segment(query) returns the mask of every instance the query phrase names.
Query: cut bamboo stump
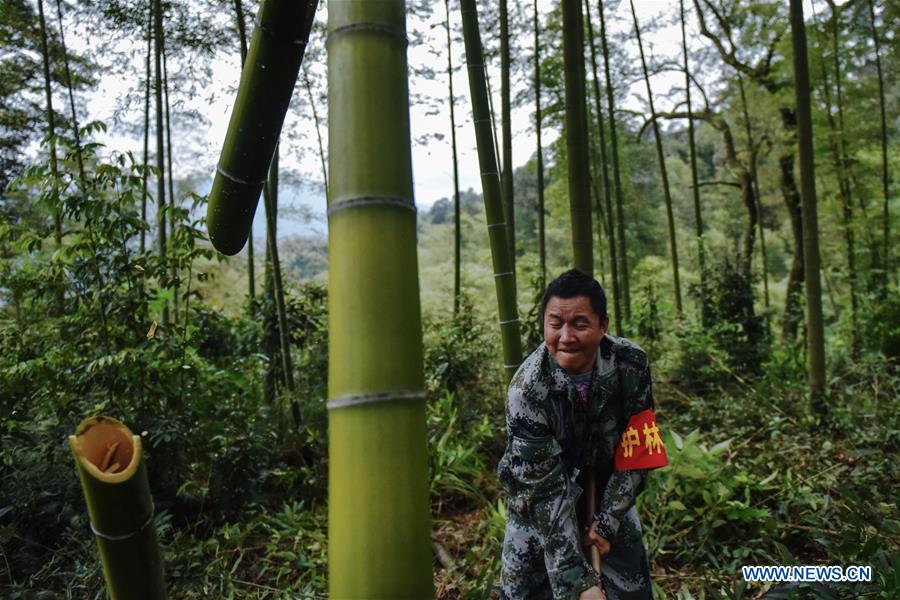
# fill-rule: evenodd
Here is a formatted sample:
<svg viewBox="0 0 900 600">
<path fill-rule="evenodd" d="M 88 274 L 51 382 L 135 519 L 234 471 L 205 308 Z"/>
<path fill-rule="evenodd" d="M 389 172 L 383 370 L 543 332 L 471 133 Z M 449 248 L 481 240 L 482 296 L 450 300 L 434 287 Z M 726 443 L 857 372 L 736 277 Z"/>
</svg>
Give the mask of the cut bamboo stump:
<svg viewBox="0 0 900 600">
<path fill-rule="evenodd" d="M 122 423 L 110 417 L 96 416 L 83 420 L 69 439 L 87 506 L 92 530 L 97 540 L 107 588 L 111 599 L 158 600 L 166 598 L 164 576 L 156 532 L 153 522 L 154 508 L 141 452 L 141 438 L 133 433 Z"/>
</svg>

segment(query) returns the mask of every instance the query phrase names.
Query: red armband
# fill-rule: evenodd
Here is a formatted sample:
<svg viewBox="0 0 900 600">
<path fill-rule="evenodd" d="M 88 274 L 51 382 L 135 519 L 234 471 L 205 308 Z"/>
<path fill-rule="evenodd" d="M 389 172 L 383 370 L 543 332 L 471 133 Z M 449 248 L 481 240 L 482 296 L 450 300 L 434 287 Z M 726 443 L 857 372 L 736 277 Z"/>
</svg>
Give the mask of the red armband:
<svg viewBox="0 0 900 600">
<path fill-rule="evenodd" d="M 622 434 L 620 443 L 616 451 L 614 459 L 614 471 L 621 471 L 639 469 L 654 469 L 668 465 L 664 446 L 656 420 L 652 409 L 647 409 L 632 416 Z"/>
</svg>

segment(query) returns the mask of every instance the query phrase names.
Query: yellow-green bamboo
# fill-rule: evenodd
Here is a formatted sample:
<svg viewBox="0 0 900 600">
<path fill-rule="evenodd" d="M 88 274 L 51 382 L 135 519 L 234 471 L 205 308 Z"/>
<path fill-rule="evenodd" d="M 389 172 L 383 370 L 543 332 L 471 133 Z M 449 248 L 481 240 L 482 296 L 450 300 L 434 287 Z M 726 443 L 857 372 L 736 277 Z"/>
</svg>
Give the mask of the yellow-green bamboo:
<svg viewBox="0 0 900 600">
<path fill-rule="evenodd" d="M 333 598 L 433 598 L 429 502 L 427 477 L 423 358 L 416 244 L 416 213 L 413 197 L 407 73 L 405 8 L 403 0 L 345 0 L 329 4 L 328 41 L 329 125 L 329 384 L 329 595 Z"/>
<path fill-rule="evenodd" d="M 218 251 L 228 255 L 237 254 L 245 244 L 249 235 L 263 185 L 267 179 L 270 163 L 297 78 L 318 0 L 266 0 L 261 6 L 257 25 L 254 29 L 238 92 L 209 199 L 207 222 L 211 241 Z"/>
<path fill-rule="evenodd" d="M 475 0 L 461 0 L 460 4 L 462 19 L 471 100 L 486 217 L 493 265 L 506 379 L 511 379 L 521 362 L 522 356 L 520 331 L 516 298 L 516 288 L 514 266 L 508 250 L 506 230 L 501 196 L 497 157 L 495 150 L 485 69 Z"/>
<path fill-rule="evenodd" d="M 154 510 L 142 454 L 141 438 L 133 434 L 124 424 L 110 417 L 96 416 L 83 420 L 69 440 L 84 494 L 92 529 L 97 541 L 108 593 L 111 600 L 160 600 L 166 597 L 163 567 L 153 520 Z"/>
</svg>

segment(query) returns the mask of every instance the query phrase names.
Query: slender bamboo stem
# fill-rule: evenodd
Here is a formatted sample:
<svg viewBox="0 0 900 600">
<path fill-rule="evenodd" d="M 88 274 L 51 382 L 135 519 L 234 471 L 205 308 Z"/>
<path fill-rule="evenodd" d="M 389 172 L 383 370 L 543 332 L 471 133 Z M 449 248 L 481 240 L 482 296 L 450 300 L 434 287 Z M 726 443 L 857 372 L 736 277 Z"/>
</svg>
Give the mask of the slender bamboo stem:
<svg viewBox="0 0 900 600">
<path fill-rule="evenodd" d="M 540 289 L 544 289 L 546 285 L 546 245 L 545 224 L 544 171 L 542 141 L 542 122 L 541 89 L 539 23 L 537 1 L 534 0 L 534 65 L 535 113 L 535 125 L 537 141 L 537 166 L 538 224 L 539 258 L 540 264 Z"/>
<path fill-rule="evenodd" d="M 453 85 L 452 43 L 450 25 L 449 0 L 445 0 L 445 24 L 447 39 L 447 68 L 449 96 L 452 162 L 453 166 L 454 212 L 454 295 L 453 313 L 455 317 L 459 313 L 461 289 L 461 224 L 458 162 L 455 117 L 455 97 Z"/>
<path fill-rule="evenodd" d="M 629 0 L 634 23 L 636 37 L 638 44 L 642 69 L 646 86 L 659 165 L 666 208 L 675 298 L 676 310 L 679 317 L 683 314 L 678 255 L 674 217 L 671 194 L 668 177 L 662 140 L 653 100 L 653 96 L 641 38 L 640 29 L 633 0 Z"/>
<path fill-rule="evenodd" d="M 592 222 L 588 160 L 587 125 L 585 94 L 584 54 L 581 0 L 562 0 L 563 38 L 563 47 L 565 67 L 565 80 L 566 134 L 568 169 L 568 186 L 571 220 L 574 267 L 593 277 Z"/>
<path fill-rule="evenodd" d="M 157 211 L 158 245 L 159 254 L 164 264 L 167 259 L 167 225 L 165 216 L 166 198 L 166 193 L 164 133 L 164 120 L 162 56 L 163 41 L 162 36 L 163 24 L 162 5 L 161 0 L 154 0 L 155 40 L 154 60 L 155 64 L 156 135 L 157 169 Z M 163 309 L 161 320 L 163 326 L 168 325 L 170 318 L 168 304 Z"/>
<path fill-rule="evenodd" d="M 148 0 L 147 45 L 145 64 L 145 86 L 144 107 L 142 175 L 141 214 L 141 223 L 146 224 L 147 220 L 148 178 L 150 110 L 151 66 L 154 14 L 154 0 Z M 146 232 L 143 227 L 140 232 L 140 254 L 144 254 L 146 250 Z"/>
<path fill-rule="evenodd" d="M 680 0 L 680 9 L 683 57 L 685 80 L 685 88 L 688 119 L 688 132 L 693 202 L 698 253 L 698 265 L 700 273 L 700 306 L 701 322 L 704 326 L 708 326 L 710 320 L 707 296 L 707 285 L 706 252 L 704 240 L 704 231 L 701 208 L 694 121 L 691 97 L 691 78 L 689 69 L 684 6 L 684 0 Z M 766 298 L 768 308 L 768 292 Z"/>
<path fill-rule="evenodd" d="M 624 320 L 629 321 L 631 317 L 631 310 L 627 246 L 625 237 L 623 200 L 623 191 L 618 150 L 618 139 L 615 118 L 614 90 L 612 84 L 609 56 L 609 47 L 606 31 L 603 0 L 598 0 L 601 31 L 601 38 L 606 84 L 607 108 L 610 125 L 610 146 L 612 162 L 616 210 L 616 234 L 618 245 L 619 266 L 618 271 L 622 289 L 621 295 L 624 308 Z"/>
<path fill-rule="evenodd" d="M 48 134 L 49 142 L 49 159 L 53 181 L 53 214 L 55 243 L 57 248 L 61 248 L 62 244 L 61 220 L 59 203 L 58 182 L 59 178 L 56 147 L 55 115 L 52 100 L 51 79 L 49 63 L 50 59 L 49 53 L 47 29 L 43 7 L 43 0 L 38 0 L 39 18 L 41 41 L 42 64 L 43 70 Z"/>
<path fill-rule="evenodd" d="M 598 214 L 605 214 L 605 227 L 610 257 L 610 270 L 612 282 L 613 314 L 616 334 L 621 336 L 622 326 L 621 293 L 618 269 L 618 262 L 612 206 L 612 193 L 610 180 L 608 159 L 606 149 L 607 144 L 603 119 L 602 100 L 597 65 L 596 47 L 590 12 L 589 0 L 585 0 L 584 10 L 588 33 L 593 81 L 593 93 L 599 136 L 599 150 L 604 198 L 604 205 L 605 211 L 601 211 L 598 203 Z M 602 242 L 598 238 L 598 244 L 602 249 Z M 599 221 L 603 224 L 603 216 Z"/>
<path fill-rule="evenodd" d="M 172 209 L 169 214 L 169 222 L 170 232 L 174 240 L 176 232 L 176 215 L 175 210 L 177 206 L 174 190 L 174 176 L 172 164 L 171 119 L 168 86 L 168 78 L 164 29 L 163 31 L 162 61 L 163 69 L 163 87 L 165 107 L 166 158 L 167 162 L 169 201 Z M 170 276 L 173 288 L 173 319 L 176 324 L 179 318 L 179 281 L 176 261 L 172 260 L 170 264 Z"/>
<path fill-rule="evenodd" d="M 508 239 L 509 253 L 513 271 L 515 271 L 516 257 L 515 211 L 514 198 L 514 168 L 512 158 L 511 108 L 510 55 L 508 0 L 499 0 L 500 40 L 501 75 L 501 110 L 502 142 L 501 185 L 505 220 L 507 224 L 506 233 Z"/>
<path fill-rule="evenodd" d="M 889 240 L 890 234 L 889 199 L 890 176 L 888 164 L 888 152 L 884 81 L 881 60 L 881 46 L 876 23 L 874 8 L 874 0 L 868 0 L 870 22 L 875 49 L 875 62 L 878 81 L 882 159 L 883 216 L 882 220 L 883 234 L 883 255 L 882 259 L 883 275 L 882 282 L 883 290 L 887 290 L 888 275 L 891 271 L 891 257 Z"/>
<path fill-rule="evenodd" d="M 80 133 L 74 99 L 74 91 L 65 39 L 61 4 L 61 0 L 57 0 L 56 4 L 64 66 L 72 121 L 72 125 L 79 176 L 79 180 L 85 194 L 87 184 L 82 152 L 82 146 L 80 138 Z"/>
<path fill-rule="evenodd" d="M 235 14 L 236 21 L 239 37 L 241 63 L 242 71 L 245 64 L 247 53 L 246 28 L 243 11 L 242 0 L 234 0 Z M 255 290 L 255 262 L 253 240 L 252 224 L 248 237 L 247 246 L 248 282 L 248 294 L 251 301 L 251 307 L 256 297 Z"/>
<path fill-rule="evenodd" d="M 813 144 L 813 136 L 810 101 L 806 35 L 803 14 L 802 0 L 790 0 L 790 16 L 794 57 L 794 71 L 797 118 L 803 216 L 804 265 L 807 307 L 807 352 L 809 363 L 809 380 L 812 410 L 822 416 L 828 413 L 824 402 L 825 384 L 825 364 L 820 267 Z"/>
<path fill-rule="evenodd" d="M 522 351 L 516 295 L 515 276 L 511 259 L 509 255 L 505 228 L 497 160 L 491 123 L 488 91 L 486 85 L 486 74 L 475 0 L 461 0 L 461 11 L 466 52 L 467 67 L 482 185 L 486 217 L 491 250 L 506 378 L 510 380 L 521 362 Z"/>
<path fill-rule="evenodd" d="M 328 176 L 326 162 L 326 157 L 320 129 L 320 119 L 318 114 L 310 80 L 308 76 L 308 72 L 304 64 L 302 72 L 304 80 L 304 84 L 310 105 L 317 137 L 318 148 L 323 180 L 324 191 L 327 201 L 328 193 Z"/>
</svg>

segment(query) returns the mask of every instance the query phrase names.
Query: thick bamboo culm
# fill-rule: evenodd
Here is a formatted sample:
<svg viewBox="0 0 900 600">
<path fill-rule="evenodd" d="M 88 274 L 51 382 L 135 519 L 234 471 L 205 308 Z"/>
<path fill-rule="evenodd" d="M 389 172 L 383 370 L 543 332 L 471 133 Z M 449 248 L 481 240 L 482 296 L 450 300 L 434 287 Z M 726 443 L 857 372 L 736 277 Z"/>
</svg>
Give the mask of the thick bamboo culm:
<svg viewBox="0 0 900 600">
<path fill-rule="evenodd" d="M 96 537 L 108 593 L 111 600 L 158 600 L 167 598 L 162 564 L 155 527 L 153 522 L 154 510 L 145 466 L 142 457 L 141 437 L 135 435 L 119 421 L 110 417 L 97 416 L 84 419 L 69 439 L 83 491 L 93 532 Z"/>
<path fill-rule="evenodd" d="M 297 78 L 318 0 L 266 0 L 261 6 L 257 25 L 254 29 L 238 92 L 209 199 L 207 218 L 210 239 L 217 250 L 228 255 L 237 254 L 247 241 L 263 186 L 267 179 L 270 164 Z"/>
<path fill-rule="evenodd" d="M 329 597 L 337 599 L 421 599 L 434 597 L 432 569 L 422 333 L 419 296 L 410 135 L 405 8 L 403 0 L 342 0 L 328 5 L 329 191 L 328 197 L 329 263 L 328 299 L 329 325 L 328 404 L 329 412 L 328 575 Z"/>
</svg>

